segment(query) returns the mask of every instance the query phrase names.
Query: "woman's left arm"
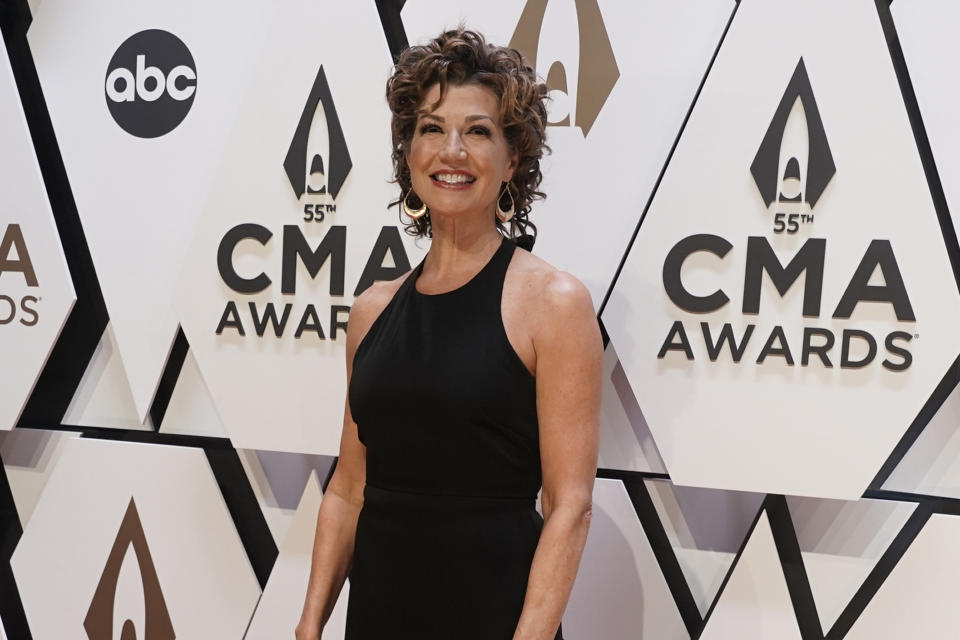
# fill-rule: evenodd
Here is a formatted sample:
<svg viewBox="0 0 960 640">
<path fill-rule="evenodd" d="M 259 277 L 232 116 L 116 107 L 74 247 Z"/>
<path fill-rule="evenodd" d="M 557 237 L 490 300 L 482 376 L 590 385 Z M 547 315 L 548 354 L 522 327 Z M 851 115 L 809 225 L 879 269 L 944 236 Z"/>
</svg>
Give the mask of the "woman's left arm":
<svg viewBox="0 0 960 640">
<path fill-rule="evenodd" d="M 592 507 L 592 491 L 597 465 L 597 437 L 601 388 L 602 346 L 598 323 L 589 293 L 583 285 L 569 274 L 554 271 L 539 302 L 537 327 L 533 335 L 536 358 L 537 406 L 543 483 L 541 502 L 545 522 L 532 564 L 521 616 L 513 640 L 553 640 L 567 603 L 587 537 Z"/>
</svg>

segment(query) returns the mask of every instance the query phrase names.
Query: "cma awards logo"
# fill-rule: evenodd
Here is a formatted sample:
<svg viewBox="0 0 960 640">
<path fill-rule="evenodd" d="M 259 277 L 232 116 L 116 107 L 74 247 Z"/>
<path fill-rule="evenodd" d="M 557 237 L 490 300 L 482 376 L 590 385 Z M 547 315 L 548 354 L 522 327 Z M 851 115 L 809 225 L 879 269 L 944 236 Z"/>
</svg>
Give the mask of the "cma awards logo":
<svg viewBox="0 0 960 640">
<path fill-rule="evenodd" d="M 325 202 L 304 202 L 304 222 L 323 221 L 326 213 L 334 213 L 337 207 L 332 201 L 336 199 L 352 167 L 352 163 L 327 79 L 322 64 L 312 86 L 288 150 L 283 166 L 296 198 L 300 200 L 307 196 L 329 196 Z"/>
<path fill-rule="evenodd" d="M 143 528 L 134 500 L 131 497 L 84 621 L 84 626 L 89 640 L 175 640 L 175 634 Z M 125 616 L 126 612 L 140 614 L 132 618 Z M 142 595 L 142 603 L 130 600 Z"/>
<path fill-rule="evenodd" d="M 111 116 L 124 131 L 139 138 L 155 138 L 171 132 L 185 119 L 192 106 L 197 88 L 197 68 L 191 53 L 180 38 L 166 31 L 152 28 L 132 35 L 119 46 L 108 64 L 105 86 L 106 101 Z"/>
<path fill-rule="evenodd" d="M 339 224 L 329 224 L 318 244 L 312 247 L 308 237 L 316 237 L 317 223 L 329 222 L 330 214 L 337 213 L 337 199 L 353 166 L 325 72 L 321 66 L 314 80 L 283 163 L 284 171 L 296 198 L 302 205 L 304 228 L 296 224 L 284 224 L 280 233 L 280 294 L 291 297 L 279 303 L 257 300 L 228 300 L 216 328 L 216 334 L 245 337 L 250 328 L 260 339 L 272 333 L 277 339 L 292 333 L 294 338 L 313 337 L 320 340 L 335 340 L 345 335 L 350 305 L 296 299 L 298 280 L 304 272 L 313 280 L 324 270 L 329 276 L 329 296 L 343 299 L 347 291 L 347 226 Z M 234 262 L 240 243 L 256 242 L 265 247 L 272 242 L 274 231 L 258 223 L 241 223 L 228 230 L 221 240 L 217 253 L 217 263 L 221 281 L 235 293 L 253 296 L 268 290 L 274 283 L 265 270 L 251 277 L 241 274 Z M 382 226 L 351 295 L 357 296 L 376 281 L 395 279 L 410 269 L 410 263 L 397 226 Z"/>
<path fill-rule="evenodd" d="M 779 208 L 813 209 L 837 170 L 835 165 L 804 63 L 801 58 L 781 100 L 750 168 L 757 187 L 767 208 L 776 200 Z M 813 215 L 796 212 L 800 214 L 792 219 L 811 224 Z"/>
<path fill-rule="evenodd" d="M 814 207 L 821 199 L 836 169 L 804 63 L 801 57 L 759 147 L 750 170 L 767 211 L 773 213 L 772 236 L 781 236 L 780 247 L 791 238 L 807 236 L 785 265 L 773 250 L 769 235 L 747 236 L 741 312 L 752 319 L 741 331 L 729 323 L 710 322 L 710 316 L 731 302 L 729 294 L 720 287 L 708 295 L 690 292 L 682 279 L 682 266 L 689 256 L 703 251 L 723 260 L 735 247 L 731 241 L 713 234 L 695 234 L 678 241 L 665 256 L 662 275 L 665 292 L 674 305 L 685 312 L 706 315 L 697 326 L 689 326 L 679 319 L 674 322 L 661 346 L 657 358 L 678 357 L 695 360 L 691 336 L 702 333 L 703 346 L 711 362 L 726 352 L 733 363 L 752 361 L 759 365 L 772 359 L 788 365 L 819 366 L 826 368 L 860 369 L 875 363 L 892 372 L 905 372 L 914 361 L 909 346 L 914 336 L 908 324 L 917 321 L 890 239 L 871 239 L 852 275 L 826 272 L 827 238 L 813 237 Z M 782 298 L 803 276 L 802 318 L 781 318 L 772 326 L 761 321 L 761 295 L 765 275 Z M 823 286 L 825 276 L 844 278 L 845 286 L 828 317 L 833 321 L 846 321 L 847 328 L 841 330 L 808 324 L 809 320 L 822 318 Z M 854 314 L 863 303 L 882 303 L 871 316 L 887 313 L 898 325 L 884 335 L 855 325 Z M 830 239 L 833 252 L 843 251 L 845 238 Z M 769 318 L 774 301 L 768 301 L 763 319 Z"/>
<path fill-rule="evenodd" d="M 619 77 L 619 70 L 597 0 L 575 0 L 578 50 L 568 58 L 563 53 L 571 53 L 568 39 L 560 31 L 543 33 L 548 6 L 561 7 L 559 0 L 528 0 L 510 41 L 510 46 L 519 50 L 538 73 L 547 68 L 545 84 L 552 99 L 548 124 L 558 126 L 578 126 L 586 138 Z M 548 52 L 556 51 L 557 55 L 544 55 Z M 576 69 L 575 79 L 568 77 Z M 575 83 L 576 92 L 570 93 Z M 566 63 L 556 58 L 566 58 Z"/>
<path fill-rule="evenodd" d="M 10 286 L 13 279 L 21 278 L 28 289 L 33 289 L 39 287 L 37 276 L 20 224 L 8 224 L 0 240 L 0 287 Z M 37 325 L 39 315 L 36 306 L 40 298 L 34 295 L 8 295 L 0 292 L 0 326 L 7 325 L 15 320 L 22 325 L 30 327 Z"/>
</svg>

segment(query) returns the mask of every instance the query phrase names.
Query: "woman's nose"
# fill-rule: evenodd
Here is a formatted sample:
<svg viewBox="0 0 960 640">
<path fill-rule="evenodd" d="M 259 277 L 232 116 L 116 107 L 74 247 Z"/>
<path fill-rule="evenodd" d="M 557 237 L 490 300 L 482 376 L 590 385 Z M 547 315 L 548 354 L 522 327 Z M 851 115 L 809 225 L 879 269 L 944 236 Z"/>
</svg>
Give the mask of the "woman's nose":
<svg viewBox="0 0 960 640">
<path fill-rule="evenodd" d="M 446 136 L 443 146 L 441 150 L 441 155 L 440 159 L 445 162 L 454 162 L 466 158 L 466 151 L 463 145 L 463 141 L 458 132 L 454 131 Z"/>
</svg>

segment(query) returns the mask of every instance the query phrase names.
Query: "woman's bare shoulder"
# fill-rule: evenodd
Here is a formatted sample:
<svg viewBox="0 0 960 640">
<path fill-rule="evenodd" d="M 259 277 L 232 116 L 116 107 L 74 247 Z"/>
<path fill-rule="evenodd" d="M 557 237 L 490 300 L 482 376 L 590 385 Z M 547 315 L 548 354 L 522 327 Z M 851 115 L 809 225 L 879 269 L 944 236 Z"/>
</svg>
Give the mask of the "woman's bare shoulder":
<svg viewBox="0 0 960 640">
<path fill-rule="evenodd" d="M 589 291 L 581 281 L 570 273 L 561 270 L 539 257 L 519 248 L 515 253 L 515 282 L 523 298 L 529 301 L 541 313 L 552 316 L 574 312 L 580 315 L 594 316 L 593 303 Z"/>
<path fill-rule="evenodd" d="M 559 371 L 559 360 L 580 367 L 586 363 L 593 367 L 602 357 L 602 343 L 596 313 L 590 292 L 578 278 L 525 251 L 516 251 L 517 276 L 511 297 L 512 303 L 505 311 L 505 328 L 511 318 L 528 338 L 534 354 L 534 371 L 541 371 L 541 366 Z M 546 379 L 537 373 L 538 380 Z"/>
</svg>

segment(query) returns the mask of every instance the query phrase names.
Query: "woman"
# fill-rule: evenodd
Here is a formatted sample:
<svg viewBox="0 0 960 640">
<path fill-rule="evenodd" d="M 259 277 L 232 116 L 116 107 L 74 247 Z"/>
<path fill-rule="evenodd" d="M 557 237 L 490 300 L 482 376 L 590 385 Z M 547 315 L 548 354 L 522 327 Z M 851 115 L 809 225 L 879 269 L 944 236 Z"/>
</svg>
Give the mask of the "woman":
<svg viewBox="0 0 960 640">
<path fill-rule="evenodd" d="M 476 33 L 459 28 L 403 52 L 386 87 L 392 113 L 395 177 L 401 189 L 400 203 L 414 234 L 433 237 L 431 247 L 422 265 L 395 281 L 377 283 L 357 298 L 352 310 L 347 341 L 348 394 L 339 461 L 319 511 L 308 592 L 296 638 L 316 640 L 349 573 L 347 640 L 417 640 L 549 640 L 560 638 L 559 625 L 577 570 L 588 529 L 595 472 L 602 345 L 591 299 L 583 284 L 520 248 L 504 235 L 529 239 L 535 228 L 526 218 L 541 179 L 539 164 L 545 137 L 544 87 L 515 50 L 489 45 Z M 533 508 L 542 481 L 542 519 Z"/>
</svg>

